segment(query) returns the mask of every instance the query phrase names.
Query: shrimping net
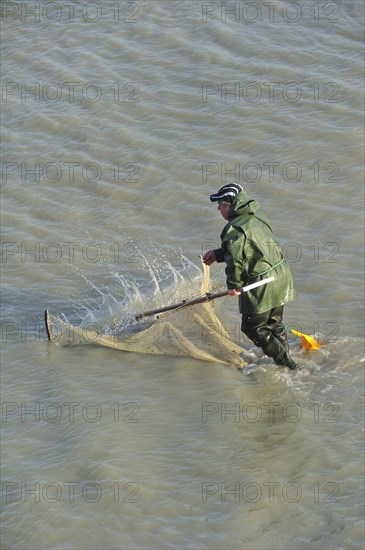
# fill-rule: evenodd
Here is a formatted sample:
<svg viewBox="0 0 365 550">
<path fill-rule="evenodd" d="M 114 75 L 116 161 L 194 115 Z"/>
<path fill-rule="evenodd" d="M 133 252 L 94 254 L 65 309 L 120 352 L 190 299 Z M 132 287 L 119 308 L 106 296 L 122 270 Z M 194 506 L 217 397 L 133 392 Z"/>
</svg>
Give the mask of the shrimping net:
<svg viewBox="0 0 365 550">
<path fill-rule="evenodd" d="M 140 325 L 137 321 L 135 325 L 136 330 L 132 332 L 123 331 L 117 334 L 107 335 L 86 328 L 74 326 L 46 312 L 45 319 L 49 339 L 61 346 L 74 345 L 94 344 L 101 345 L 125 351 L 152 354 L 184 356 L 206 361 L 213 361 L 225 364 L 232 364 L 240 369 L 246 364 L 240 356 L 244 350 L 231 339 L 216 315 L 211 301 L 191 306 L 182 307 L 159 315 L 151 326 L 138 331 Z M 203 296 L 210 291 L 210 270 L 208 266 L 203 265 L 203 277 L 200 290 Z"/>
</svg>

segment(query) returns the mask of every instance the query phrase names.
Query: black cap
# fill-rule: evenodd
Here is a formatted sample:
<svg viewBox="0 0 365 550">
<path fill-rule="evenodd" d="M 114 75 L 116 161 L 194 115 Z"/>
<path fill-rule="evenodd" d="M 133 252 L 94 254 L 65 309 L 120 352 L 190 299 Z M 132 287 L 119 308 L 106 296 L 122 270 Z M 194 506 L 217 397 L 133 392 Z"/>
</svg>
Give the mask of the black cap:
<svg viewBox="0 0 365 550">
<path fill-rule="evenodd" d="M 216 202 L 220 200 L 222 200 L 229 197 L 233 199 L 239 192 L 243 191 L 243 187 L 239 184 L 235 183 L 225 184 L 222 188 L 221 187 L 217 193 L 210 195 L 210 199 L 212 202 Z"/>
</svg>

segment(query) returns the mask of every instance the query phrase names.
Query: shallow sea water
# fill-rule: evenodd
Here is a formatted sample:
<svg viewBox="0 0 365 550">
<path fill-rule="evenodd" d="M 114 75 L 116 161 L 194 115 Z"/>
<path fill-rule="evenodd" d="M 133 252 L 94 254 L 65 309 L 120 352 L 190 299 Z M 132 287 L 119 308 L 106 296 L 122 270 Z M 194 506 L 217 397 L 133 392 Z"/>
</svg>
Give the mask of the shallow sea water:
<svg viewBox="0 0 365 550">
<path fill-rule="evenodd" d="M 362 37 L 363 5 L 359 2 L 227 2 L 213 2 L 148 0 L 135 2 L 2 2 L 2 109 L 3 113 L 2 198 L 2 547 L 6 549 L 299 549 L 359 549 L 363 547 L 363 374 L 364 352 L 363 293 L 363 220 Z M 301 374 L 282 371 L 260 354 L 246 371 L 183 358 L 125 353 L 94 346 L 60 348 L 47 341 L 42 317 L 45 309 L 77 325 L 92 322 L 103 327 L 134 312 L 184 299 L 198 288 L 201 275 L 199 255 L 218 244 L 223 221 L 207 197 L 227 181 L 239 181 L 267 212 L 293 272 L 299 297 L 285 308 L 285 322 L 320 339 L 322 349 L 305 354 L 294 337 L 289 339 L 294 356 L 303 367 Z M 216 302 L 215 310 L 234 340 L 254 354 L 252 344 L 240 334 L 236 301 L 226 298 Z M 213 290 L 224 289 L 223 266 L 212 266 Z"/>
</svg>

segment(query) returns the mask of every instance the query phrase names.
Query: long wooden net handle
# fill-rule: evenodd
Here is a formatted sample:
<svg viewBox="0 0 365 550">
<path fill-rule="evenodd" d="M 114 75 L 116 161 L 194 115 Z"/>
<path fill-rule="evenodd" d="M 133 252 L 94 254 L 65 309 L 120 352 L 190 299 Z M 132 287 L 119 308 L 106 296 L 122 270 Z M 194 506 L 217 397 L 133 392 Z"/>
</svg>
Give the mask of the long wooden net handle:
<svg viewBox="0 0 365 550">
<path fill-rule="evenodd" d="M 186 307 L 202 303 L 211 301 L 218 298 L 223 297 L 228 295 L 228 289 L 215 294 L 207 293 L 205 295 L 195 298 L 191 300 L 185 300 L 176 304 L 171 305 L 167 306 L 157 309 L 147 311 L 136 315 L 135 318 L 137 320 L 141 319 L 147 316 L 155 315 L 161 313 L 183 307 Z M 252 284 L 241 287 L 241 292 L 246 292 L 256 287 L 261 286 L 270 282 L 274 280 L 274 277 L 269 277 L 262 280 Z"/>
</svg>

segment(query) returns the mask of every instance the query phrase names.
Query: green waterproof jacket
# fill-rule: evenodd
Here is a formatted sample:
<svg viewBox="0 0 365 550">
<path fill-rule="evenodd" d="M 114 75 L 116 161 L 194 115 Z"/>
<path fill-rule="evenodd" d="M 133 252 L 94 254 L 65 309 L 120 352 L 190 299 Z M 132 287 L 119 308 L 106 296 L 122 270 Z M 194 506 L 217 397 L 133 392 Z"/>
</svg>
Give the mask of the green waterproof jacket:
<svg viewBox="0 0 365 550">
<path fill-rule="evenodd" d="M 290 269 L 284 258 L 280 246 L 275 242 L 270 222 L 266 216 L 262 213 L 259 202 L 255 200 L 250 200 L 246 192 L 239 192 L 235 197 L 229 212 L 228 222 L 221 234 L 222 247 L 214 251 L 218 262 L 226 262 L 227 289 L 235 289 L 271 276 L 276 277 L 274 281 L 241 294 L 239 302 L 240 311 L 245 314 L 261 313 L 284 304 L 295 299 L 296 294 Z"/>
</svg>

